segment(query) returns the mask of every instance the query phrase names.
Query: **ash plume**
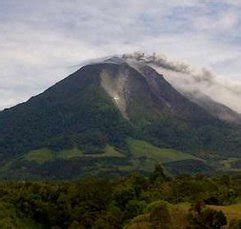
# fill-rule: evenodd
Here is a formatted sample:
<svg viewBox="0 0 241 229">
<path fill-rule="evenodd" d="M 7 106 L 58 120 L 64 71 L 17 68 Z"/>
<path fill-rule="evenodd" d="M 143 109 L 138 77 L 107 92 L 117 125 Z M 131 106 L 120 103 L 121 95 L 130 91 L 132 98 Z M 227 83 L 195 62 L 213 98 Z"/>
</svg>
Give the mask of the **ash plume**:
<svg viewBox="0 0 241 229">
<path fill-rule="evenodd" d="M 148 64 L 161 74 L 180 92 L 184 94 L 187 93 L 192 94 L 195 98 L 204 94 L 210 97 L 215 101 L 223 104 L 227 106 L 236 112 L 241 113 L 241 105 L 240 101 L 241 97 L 241 82 L 222 76 L 220 76 L 209 70 L 204 68 L 200 70 L 195 69 L 189 64 L 185 63 L 181 61 L 172 61 L 168 59 L 165 55 L 158 55 L 154 53 L 153 55 L 146 55 L 143 53 L 138 52 L 131 54 L 125 54 L 121 57 L 127 61 L 137 61 L 141 63 Z"/>
</svg>

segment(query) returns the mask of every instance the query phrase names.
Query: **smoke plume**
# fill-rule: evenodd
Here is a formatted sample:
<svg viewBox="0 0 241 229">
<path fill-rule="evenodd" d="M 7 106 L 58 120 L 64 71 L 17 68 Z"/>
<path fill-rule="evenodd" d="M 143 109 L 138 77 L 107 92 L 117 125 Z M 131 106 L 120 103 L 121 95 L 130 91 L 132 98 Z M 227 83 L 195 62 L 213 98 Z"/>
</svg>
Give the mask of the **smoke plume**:
<svg viewBox="0 0 241 229">
<path fill-rule="evenodd" d="M 179 92 L 191 94 L 195 97 L 206 95 L 210 97 L 215 101 L 219 103 L 223 104 L 227 106 L 236 112 L 241 113 L 241 105 L 240 101 L 241 97 L 241 82 L 233 80 L 223 76 L 220 76 L 209 70 L 205 69 L 197 70 L 187 63 L 174 61 L 169 60 L 166 56 L 162 55 L 158 55 L 154 53 L 153 55 L 147 55 L 138 52 L 133 54 L 124 54 L 123 57 L 127 62 L 132 60 L 147 64 L 154 68 L 168 80 Z"/>
</svg>

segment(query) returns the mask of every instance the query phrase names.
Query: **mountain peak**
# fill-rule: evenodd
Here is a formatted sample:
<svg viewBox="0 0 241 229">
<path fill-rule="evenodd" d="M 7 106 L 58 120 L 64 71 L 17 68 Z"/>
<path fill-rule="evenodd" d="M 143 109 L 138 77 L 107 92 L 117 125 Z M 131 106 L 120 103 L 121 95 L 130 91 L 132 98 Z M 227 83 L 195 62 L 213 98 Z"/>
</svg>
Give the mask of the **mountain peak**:
<svg viewBox="0 0 241 229">
<path fill-rule="evenodd" d="M 105 63 L 119 64 L 123 64 L 127 62 L 122 58 L 118 56 L 113 56 L 103 61 Z"/>
</svg>

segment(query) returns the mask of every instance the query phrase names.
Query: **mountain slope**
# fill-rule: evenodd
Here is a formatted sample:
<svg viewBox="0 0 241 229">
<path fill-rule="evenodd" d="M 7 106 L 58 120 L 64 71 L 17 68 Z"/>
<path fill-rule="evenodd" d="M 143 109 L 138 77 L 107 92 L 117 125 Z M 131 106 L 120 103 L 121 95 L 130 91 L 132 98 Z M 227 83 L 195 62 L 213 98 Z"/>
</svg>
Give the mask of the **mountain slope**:
<svg viewBox="0 0 241 229">
<path fill-rule="evenodd" d="M 88 173 L 88 168 L 97 173 L 101 173 L 106 166 L 110 168 L 112 172 L 117 172 L 119 167 L 143 170 L 150 159 L 153 167 L 152 152 L 137 160 L 145 161 L 143 169 L 140 162 L 137 167 L 133 164 L 136 158 L 128 143 L 132 139 L 138 139 L 146 141 L 160 148 L 160 152 L 166 148 L 178 150 L 198 156 L 205 154 L 209 156 L 209 152 L 214 152 L 219 155 L 237 155 L 241 147 L 241 132 L 239 128 L 221 121 L 196 104 L 192 102 L 173 88 L 162 76 L 149 66 L 141 64 L 130 64 L 119 58 L 113 58 L 85 66 L 39 95 L 31 98 L 28 102 L 0 112 L 0 156 L 3 167 L 0 174 L 11 174 L 12 177 L 16 176 L 16 170 L 23 174 L 40 173 L 42 177 L 48 176 L 50 170 L 53 177 L 61 173 L 61 179 L 66 175 L 66 171 L 72 172 L 76 176 Z M 46 158 L 41 165 L 28 159 L 35 152 L 46 152 L 37 154 Z M 66 168 L 64 174 L 59 171 L 60 167 Z M 66 151 L 75 156 L 66 156 Z M 156 162 L 164 162 L 160 157 Z M 110 148 L 112 153 L 117 151 L 114 155 L 109 153 Z M 113 155 L 107 157 L 99 155 Z M 78 166 L 83 166 L 79 171 Z M 72 171 L 76 167 L 76 172 Z"/>
<path fill-rule="evenodd" d="M 75 136 L 81 142 L 88 147 L 89 141 L 91 142 L 90 146 L 95 145 L 101 145 L 107 137 L 109 142 L 118 142 L 118 138 L 121 138 L 128 130 L 129 125 L 121 115 L 107 94 L 100 85 L 100 78 L 98 77 L 103 66 L 99 65 L 94 66 L 86 66 L 62 81 L 58 83 L 43 93 L 30 99 L 30 100 L 11 109 L 6 110 L 0 113 L 0 126 L 1 124 L 0 138 L 3 142 L 0 145 L 0 152 L 11 154 L 20 153 L 29 150 L 47 146 L 59 148 L 66 147 L 73 147 L 73 143 Z M 83 135 L 78 138 L 79 134 Z M 113 122 L 109 123 L 111 119 Z"/>
<path fill-rule="evenodd" d="M 240 126 L 241 122 L 241 115 L 222 104 L 218 103 L 213 100 L 208 96 L 200 93 L 201 92 L 198 92 L 194 93 L 183 93 L 185 97 L 186 97 L 191 101 L 192 101 L 202 107 L 208 112 L 214 116 L 219 118 L 219 119 L 230 123 L 239 124 Z"/>
<path fill-rule="evenodd" d="M 115 145 L 122 144 L 126 133 L 133 129 L 133 125 L 138 126 L 145 126 L 164 117 L 183 119 L 189 122 L 192 120 L 194 123 L 216 121 L 201 108 L 190 102 L 168 84 L 162 76 L 158 75 L 155 71 L 148 67 L 145 67 L 143 75 L 125 63 L 118 64 L 110 63 L 99 63 L 91 65 L 85 66 L 73 74 L 41 94 L 32 98 L 28 101 L 13 108 L 4 111 L 0 113 L 0 122 L 1 126 L 0 137 L 1 141 L 0 148 L 0 153 L 16 154 L 43 147 L 50 147 L 57 150 L 69 147 L 79 146 L 84 148 L 88 152 L 105 146 L 108 142 Z"/>
</svg>

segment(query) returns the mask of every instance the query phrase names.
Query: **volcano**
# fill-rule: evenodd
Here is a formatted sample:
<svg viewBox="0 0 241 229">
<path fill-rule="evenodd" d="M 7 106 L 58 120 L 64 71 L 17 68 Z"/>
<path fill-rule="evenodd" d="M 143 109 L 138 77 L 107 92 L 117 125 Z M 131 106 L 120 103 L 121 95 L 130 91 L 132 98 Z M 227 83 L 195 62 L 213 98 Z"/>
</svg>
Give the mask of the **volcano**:
<svg viewBox="0 0 241 229">
<path fill-rule="evenodd" d="M 217 158 L 238 157 L 241 150 L 241 133 L 239 124 L 226 121 L 213 111 L 212 106 L 208 109 L 206 105 L 180 93 L 160 74 L 147 64 L 139 62 L 129 62 L 119 57 L 113 57 L 102 61 L 86 65 L 40 94 L 31 98 L 26 102 L 0 112 L 0 156 L 2 168 L 0 172 L 0 176 L 7 179 L 16 178 L 30 178 L 73 179 L 86 175 L 117 174 L 127 174 L 133 171 L 148 172 L 152 170 L 155 164 L 162 163 L 172 173 L 172 163 L 178 173 L 178 169 L 175 164 L 181 165 L 181 171 L 185 170 L 185 164 L 188 164 L 187 168 L 192 168 L 190 164 L 199 164 L 198 172 L 211 172 L 217 167 Z M 219 111 L 219 104 L 216 104 L 215 111 Z M 227 110 L 236 117 L 235 111 Z M 212 159 L 215 165 L 208 163 Z M 226 109 L 223 105 L 220 105 L 222 110 Z"/>
</svg>

